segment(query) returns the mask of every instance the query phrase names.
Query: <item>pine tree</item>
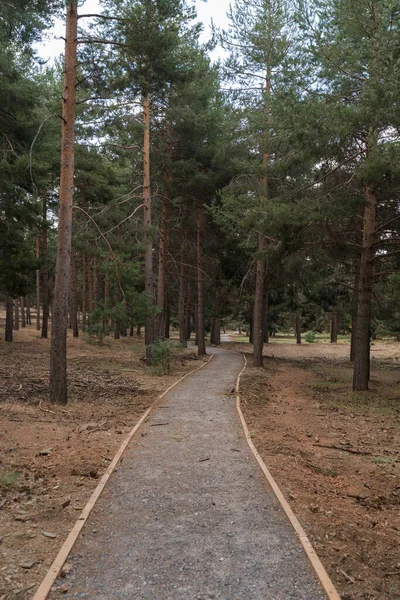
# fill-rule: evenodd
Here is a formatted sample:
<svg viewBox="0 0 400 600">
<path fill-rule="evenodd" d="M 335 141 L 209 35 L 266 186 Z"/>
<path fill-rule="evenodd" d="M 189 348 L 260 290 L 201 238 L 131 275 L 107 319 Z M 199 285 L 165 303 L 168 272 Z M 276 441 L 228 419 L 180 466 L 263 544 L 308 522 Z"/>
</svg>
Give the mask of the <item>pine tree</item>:
<svg viewBox="0 0 400 600">
<path fill-rule="evenodd" d="M 325 0 L 315 2 L 303 11 L 303 24 L 306 39 L 303 45 L 305 49 L 309 49 L 314 60 L 309 70 L 314 79 L 313 92 L 324 98 L 321 113 L 325 118 L 330 134 L 328 148 L 331 152 L 331 165 L 337 167 L 344 160 L 351 168 L 364 200 L 362 215 L 363 222 L 357 296 L 357 314 L 354 353 L 354 370 L 353 389 L 359 391 L 368 389 L 369 370 L 371 309 L 374 278 L 374 261 L 379 247 L 384 248 L 388 242 L 388 236 L 385 230 L 385 219 L 380 220 L 380 214 L 388 215 L 389 206 L 397 206 L 393 203 L 398 177 L 396 165 L 398 149 L 394 134 L 399 125 L 399 118 L 396 99 L 399 93 L 400 74 L 397 57 L 400 44 L 399 30 L 395 25 L 398 14 L 398 6 L 390 0 L 352 3 L 345 0 Z M 392 212 L 392 219 L 398 219 L 397 214 Z M 330 123 L 326 118 L 329 113 Z"/>
</svg>

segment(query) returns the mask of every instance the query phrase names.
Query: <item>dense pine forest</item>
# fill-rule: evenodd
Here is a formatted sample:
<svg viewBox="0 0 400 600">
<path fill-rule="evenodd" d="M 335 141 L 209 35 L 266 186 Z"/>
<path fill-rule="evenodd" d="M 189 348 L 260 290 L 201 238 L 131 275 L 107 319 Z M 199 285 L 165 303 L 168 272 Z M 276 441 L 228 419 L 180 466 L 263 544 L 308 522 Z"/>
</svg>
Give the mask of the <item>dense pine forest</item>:
<svg viewBox="0 0 400 600">
<path fill-rule="evenodd" d="M 49 575 L 57 578 L 50 597 L 105 596 L 145 598 L 315 598 L 295 583 L 312 565 L 297 563 L 303 547 L 326 567 L 334 600 L 400 600 L 399 540 L 400 524 L 400 4 L 393 0 L 233 0 L 221 24 L 221 0 L 79 0 L 0 0 L 0 600 L 42 600 L 47 596 L 40 587 Z M 71 556 L 51 566 L 64 540 L 82 529 L 96 501 L 96 508 Z M 291 550 L 282 551 L 289 512 L 299 523 Z M 89 557 L 92 582 L 89 594 L 77 578 L 78 566 Z M 61 22 L 63 53 L 56 57 L 54 42 Z M 214 17 L 210 26 L 199 19 L 196 11 Z M 89 553 L 80 549 L 81 540 L 91 544 Z"/>
<path fill-rule="evenodd" d="M 29 3 L 13 0 L 0 6 L 0 151 L 0 294 L 6 308 L 5 342 L 12 343 L 18 329 L 34 321 L 43 338 L 51 335 L 50 396 L 52 403 L 67 403 L 66 335 L 94 337 L 135 335 L 144 328 L 147 364 L 151 365 L 166 343 L 171 327 L 177 329 L 183 347 L 194 333 L 200 356 L 206 353 L 205 337 L 218 346 L 221 327 L 231 325 L 251 338 L 255 366 L 263 366 L 263 346 L 280 331 L 296 336 L 297 343 L 313 341 L 316 334 L 329 331 L 334 344 L 341 333 L 351 335 L 351 359 L 354 365 L 353 390 L 368 390 L 371 340 L 379 336 L 400 337 L 400 143 L 400 10 L 393 0 L 299 0 L 235 0 L 230 7 L 228 28 L 214 27 L 212 40 L 201 44 L 201 29 L 193 5 L 182 0 L 103 0 L 99 14 L 84 14 L 76 1 L 36 0 Z M 56 16 L 66 19 L 65 55 L 52 65 L 38 58 L 37 49 Z M 220 48 L 221 60 L 210 60 L 213 49 Z"/>
</svg>

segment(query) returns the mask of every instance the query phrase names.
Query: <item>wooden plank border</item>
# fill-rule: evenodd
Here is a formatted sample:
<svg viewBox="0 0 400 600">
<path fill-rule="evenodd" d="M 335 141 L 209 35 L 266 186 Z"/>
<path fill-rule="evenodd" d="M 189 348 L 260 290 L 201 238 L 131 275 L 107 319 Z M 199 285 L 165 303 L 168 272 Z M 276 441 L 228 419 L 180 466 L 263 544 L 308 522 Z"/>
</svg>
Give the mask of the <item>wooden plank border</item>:
<svg viewBox="0 0 400 600">
<path fill-rule="evenodd" d="M 127 437 L 123 442 L 98 484 L 58 553 L 56 557 L 32 599 L 33 600 L 46 600 L 72 549 L 90 514 L 101 494 L 109 479 L 134 435 L 147 419 L 152 411 L 157 407 L 164 396 L 186 378 L 208 365 L 211 361 L 214 355 L 211 355 L 210 359 L 199 367 L 187 373 L 175 382 L 153 402 L 130 432 Z"/>
<path fill-rule="evenodd" d="M 242 354 L 244 361 L 244 366 L 237 378 L 235 390 L 236 394 L 236 406 L 245 435 L 247 442 L 259 465 L 270 485 L 285 513 L 299 538 L 302 545 L 329 600 L 340 600 L 340 597 L 335 587 L 320 560 L 308 537 L 283 494 L 253 443 L 241 408 L 240 395 L 240 380 L 247 367 L 247 358 Z"/>
</svg>

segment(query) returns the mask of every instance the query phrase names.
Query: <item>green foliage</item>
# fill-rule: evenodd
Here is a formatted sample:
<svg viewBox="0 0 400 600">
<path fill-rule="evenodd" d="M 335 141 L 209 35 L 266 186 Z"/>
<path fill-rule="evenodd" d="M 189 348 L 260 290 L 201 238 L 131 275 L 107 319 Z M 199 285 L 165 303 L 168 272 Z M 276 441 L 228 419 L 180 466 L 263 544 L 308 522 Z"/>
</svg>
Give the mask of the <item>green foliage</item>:
<svg viewBox="0 0 400 600">
<path fill-rule="evenodd" d="M 316 335 L 314 331 L 307 331 L 305 335 L 304 336 L 305 341 L 310 344 L 315 342 L 316 340 Z"/>
<path fill-rule="evenodd" d="M 95 323 L 87 327 L 86 335 L 86 339 L 87 343 L 92 344 L 102 345 L 105 337 L 106 337 L 106 330 L 104 325 L 100 323 Z"/>
<path fill-rule="evenodd" d="M 181 344 L 174 342 L 170 340 L 158 340 L 151 345 L 151 351 L 152 361 L 154 365 L 160 367 L 161 374 L 165 375 L 169 375 L 171 372 L 171 363 L 172 357 L 174 352 L 180 351 L 183 347 Z"/>
<path fill-rule="evenodd" d="M 21 477 L 21 475 L 17 472 L 11 472 L 3 470 L 0 470 L 0 489 L 7 490 L 8 490 L 15 486 L 19 481 Z"/>
</svg>

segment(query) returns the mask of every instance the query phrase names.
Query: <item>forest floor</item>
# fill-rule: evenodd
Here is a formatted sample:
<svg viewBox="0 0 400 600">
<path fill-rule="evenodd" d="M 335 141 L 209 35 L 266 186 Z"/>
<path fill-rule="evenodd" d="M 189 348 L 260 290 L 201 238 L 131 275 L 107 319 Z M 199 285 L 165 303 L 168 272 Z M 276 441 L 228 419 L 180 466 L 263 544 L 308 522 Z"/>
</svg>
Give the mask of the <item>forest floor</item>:
<svg viewBox="0 0 400 600">
<path fill-rule="evenodd" d="M 0 341 L 0 600 L 24 600 L 30 598 L 54 559 L 62 543 L 123 440 L 155 398 L 181 376 L 195 368 L 197 357 L 192 350 L 181 351 L 173 356 L 170 375 L 160 376 L 156 370 L 144 366 L 144 342 L 138 338 L 105 339 L 102 345 L 89 344 L 85 339 L 70 339 L 68 345 L 68 369 L 70 402 L 66 407 L 52 406 L 48 402 L 49 340 L 41 340 L 34 326 L 17 331 L 13 345 Z"/>
<path fill-rule="evenodd" d="M 264 370 L 251 367 L 251 358 L 241 382 L 241 392 L 243 411 L 256 446 L 304 527 L 343 600 L 400 600 L 400 344 L 376 342 L 372 348 L 372 379 L 369 393 L 355 393 L 351 392 L 352 368 L 348 359 L 349 345 L 270 343 L 265 350 L 266 357 Z M 237 343 L 236 349 L 250 354 L 251 346 Z"/>
</svg>

